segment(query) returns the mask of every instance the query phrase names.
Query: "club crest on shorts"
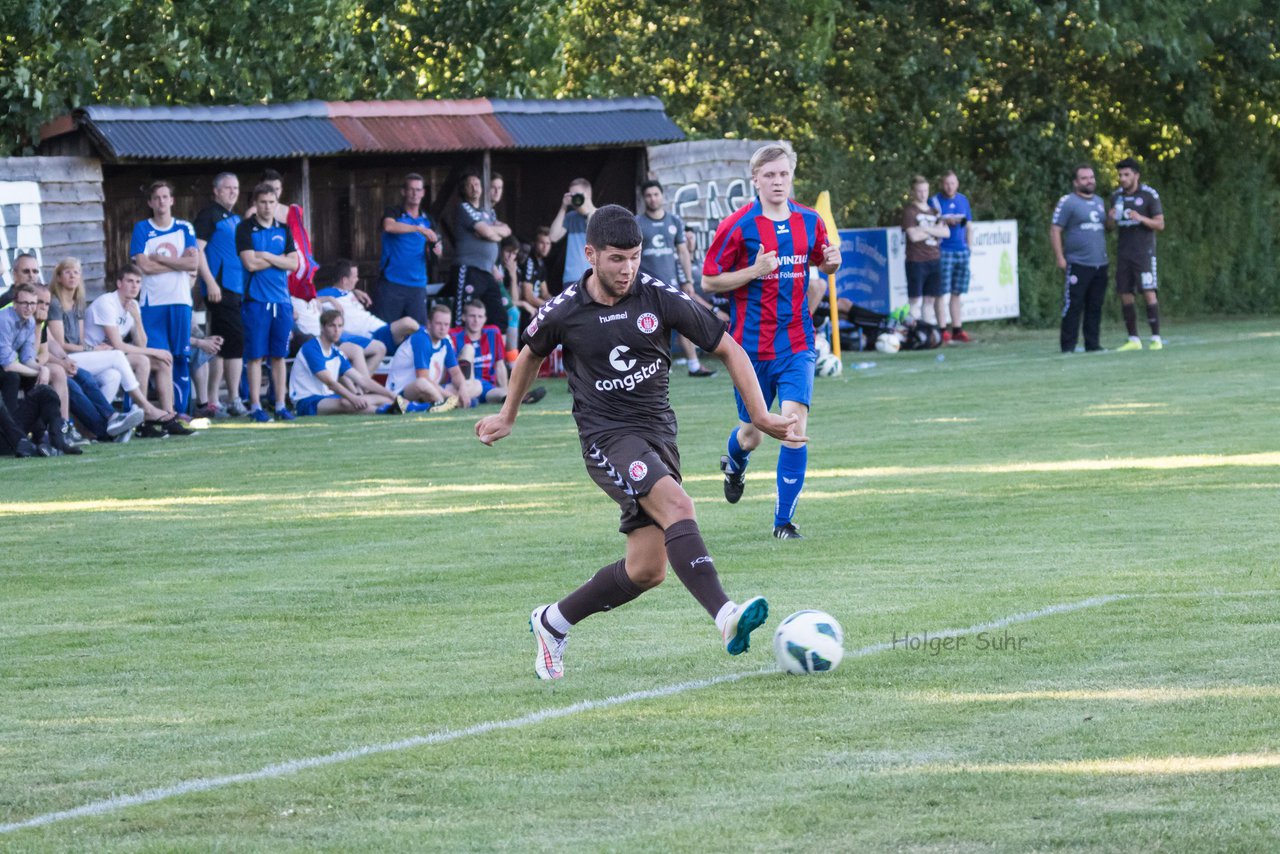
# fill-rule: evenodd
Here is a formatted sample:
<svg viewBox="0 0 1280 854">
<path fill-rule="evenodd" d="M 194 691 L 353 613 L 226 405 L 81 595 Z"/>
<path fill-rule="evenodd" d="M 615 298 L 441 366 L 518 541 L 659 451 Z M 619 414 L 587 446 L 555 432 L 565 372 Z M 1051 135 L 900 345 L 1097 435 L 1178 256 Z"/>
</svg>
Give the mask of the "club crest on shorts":
<svg viewBox="0 0 1280 854">
<path fill-rule="evenodd" d="M 658 327 L 659 323 L 656 315 L 650 312 L 644 312 L 637 320 L 637 326 L 644 334 L 652 334 Z"/>
<path fill-rule="evenodd" d="M 634 481 L 642 481 L 648 472 L 648 466 L 642 461 L 637 460 L 631 463 L 628 469 L 629 478 Z"/>
</svg>

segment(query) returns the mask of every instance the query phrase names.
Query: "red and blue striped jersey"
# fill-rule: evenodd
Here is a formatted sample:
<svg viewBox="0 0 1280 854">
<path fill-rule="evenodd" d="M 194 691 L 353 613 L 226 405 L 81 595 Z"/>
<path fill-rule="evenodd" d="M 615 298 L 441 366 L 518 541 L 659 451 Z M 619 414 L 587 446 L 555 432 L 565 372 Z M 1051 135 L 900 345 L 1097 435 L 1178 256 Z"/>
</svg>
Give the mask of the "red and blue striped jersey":
<svg viewBox="0 0 1280 854">
<path fill-rule="evenodd" d="M 769 360 L 812 349 L 814 341 L 812 323 L 807 304 L 809 268 L 821 264 L 828 237 L 824 225 L 817 211 L 788 200 L 789 219 L 774 221 L 765 216 L 758 198 L 720 223 L 705 258 L 702 275 L 711 276 L 742 269 L 753 263 L 761 252 L 777 251 L 779 268 L 762 279 L 756 279 L 726 294 L 730 304 L 730 333 L 754 361 Z"/>
<path fill-rule="evenodd" d="M 475 345 L 473 376 L 478 379 L 492 383 L 495 382 L 494 373 L 497 364 L 505 359 L 505 351 L 502 332 L 496 325 L 488 324 L 481 329 L 479 341 Z M 464 327 L 455 327 L 449 331 L 455 351 L 460 353 L 467 340 Z"/>
</svg>

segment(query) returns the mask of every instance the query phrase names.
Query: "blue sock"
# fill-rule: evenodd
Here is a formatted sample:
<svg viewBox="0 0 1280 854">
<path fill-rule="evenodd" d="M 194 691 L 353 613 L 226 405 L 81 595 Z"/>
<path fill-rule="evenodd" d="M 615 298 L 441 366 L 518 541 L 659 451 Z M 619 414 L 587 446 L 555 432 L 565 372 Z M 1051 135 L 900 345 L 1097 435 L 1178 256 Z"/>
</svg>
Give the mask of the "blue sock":
<svg viewBox="0 0 1280 854">
<path fill-rule="evenodd" d="M 730 461 L 730 465 L 734 472 L 739 474 L 743 472 L 748 465 L 750 452 L 743 450 L 738 441 L 738 429 L 736 426 L 731 432 L 727 444 L 728 456 Z"/>
<path fill-rule="evenodd" d="M 784 445 L 780 449 L 777 470 L 777 480 L 778 500 L 775 510 L 775 526 L 785 525 L 792 520 L 797 502 L 803 487 L 807 463 L 807 446 L 792 448 Z"/>
<path fill-rule="evenodd" d="M 410 402 L 406 408 L 406 412 L 425 412 L 430 410 L 433 404 L 429 403 Z"/>
</svg>

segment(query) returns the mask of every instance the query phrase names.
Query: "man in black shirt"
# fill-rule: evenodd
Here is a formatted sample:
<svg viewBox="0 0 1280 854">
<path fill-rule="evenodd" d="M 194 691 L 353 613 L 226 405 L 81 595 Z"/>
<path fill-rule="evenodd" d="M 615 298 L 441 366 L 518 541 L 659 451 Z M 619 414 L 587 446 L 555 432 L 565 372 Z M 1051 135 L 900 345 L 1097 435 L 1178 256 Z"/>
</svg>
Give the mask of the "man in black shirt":
<svg viewBox="0 0 1280 854">
<path fill-rule="evenodd" d="M 535 673 L 544 680 L 563 677 L 562 659 L 569 627 L 592 614 L 621 606 L 663 581 L 668 560 L 683 584 L 714 619 L 731 656 L 747 651 L 750 633 L 766 621 L 769 606 L 762 596 L 736 604 L 725 595 L 695 519 L 693 502 L 681 486 L 675 417 L 668 400 L 670 330 L 674 329 L 723 361 L 757 428 L 779 440 L 802 442 L 807 438 L 795 433 L 796 417 L 769 413 L 749 359 L 718 319 L 675 286 L 639 273 L 642 235 L 631 212 L 611 204 L 593 213 L 587 228 L 588 271 L 540 309 L 523 334 L 523 346 L 513 369 L 508 397 L 500 413 L 480 420 L 475 427 L 478 439 L 488 445 L 510 434 L 522 399 L 536 377 L 542 360 L 561 344 L 588 475 L 621 507 L 620 531 L 627 536 L 627 557 L 601 569 L 586 583 L 556 603 L 535 608 L 529 623 L 536 640 Z"/>
<path fill-rule="evenodd" d="M 1151 331 L 1150 350 L 1162 349 L 1157 291 L 1156 234 L 1165 229 L 1165 219 L 1159 194 L 1149 185 L 1142 182 L 1140 166 L 1132 157 L 1116 163 L 1120 185 L 1112 194 L 1105 228 L 1118 230 L 1117 247 L 1116 283 L 1129 340 L 1119 347 L 1118 351 L 1142 350 L 1143 346 L 1138 334 L 1135 295 L 1140 291 L 1145 299 L 1147 318 Z"/>
</svg>

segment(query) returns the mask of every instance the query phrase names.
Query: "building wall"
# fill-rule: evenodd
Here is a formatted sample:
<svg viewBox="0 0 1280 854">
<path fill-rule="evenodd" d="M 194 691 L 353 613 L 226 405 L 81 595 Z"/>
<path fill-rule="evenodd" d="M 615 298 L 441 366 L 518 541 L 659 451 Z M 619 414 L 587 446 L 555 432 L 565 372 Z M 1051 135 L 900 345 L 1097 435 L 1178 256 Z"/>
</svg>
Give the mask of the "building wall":
<svg viewBox="0 0 1280 854">
<path fill-rule="evenodd" d="M 34 252 L 40 260 L 44 281 L 50 281 L 54 267 L 61 258 L 73 256 L 81 260 L 87 292 L 92 295 L 101 292 L 104 276 L 104 193 L 101 167 L 95 159 L 72 157 L 19 157 L 0 159 L 0 271 L 3 275 L 0 293 L 12 285 L 11 269 L 13 258 L 25 252 Z"/>
</svg>

